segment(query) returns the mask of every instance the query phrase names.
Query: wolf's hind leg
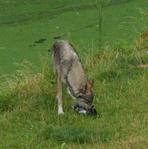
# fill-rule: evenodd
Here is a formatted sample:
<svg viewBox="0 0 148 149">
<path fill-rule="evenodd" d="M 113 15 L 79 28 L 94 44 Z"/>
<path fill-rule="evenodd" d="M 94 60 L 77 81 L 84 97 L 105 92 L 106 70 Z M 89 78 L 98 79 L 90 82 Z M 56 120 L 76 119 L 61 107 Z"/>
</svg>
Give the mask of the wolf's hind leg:
<svg viewBox="0 0 148 149">
<path fill-rule="evenodd" d="M 63 109 L 63 104 L 62 91 L 62 82 L 59 76 L 57 78 L 57 92 L 56 96 L 58 103 L 58 112 L 59 116 L 60 114 L 64 114 Z"/>
</svg>

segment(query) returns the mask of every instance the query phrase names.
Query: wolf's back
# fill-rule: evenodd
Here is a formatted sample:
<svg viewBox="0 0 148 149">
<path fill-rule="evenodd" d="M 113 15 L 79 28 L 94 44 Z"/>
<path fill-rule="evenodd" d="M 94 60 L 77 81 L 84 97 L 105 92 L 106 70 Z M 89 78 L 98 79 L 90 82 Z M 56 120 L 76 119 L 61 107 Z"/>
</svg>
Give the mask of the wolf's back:
<svg viewBox="0 0 148 149">
<path fill-rule="evenodd" d="M 77 56 L 74 51 L 74 49 L 70 43 L 64 40 L 59 40 L 55 42 L 52 48 L 52 54 L 53 60 L 56 66 L 57 65 L 58 65 L 64 62 L 70 62 L 77 57 Z"/>
</svg>

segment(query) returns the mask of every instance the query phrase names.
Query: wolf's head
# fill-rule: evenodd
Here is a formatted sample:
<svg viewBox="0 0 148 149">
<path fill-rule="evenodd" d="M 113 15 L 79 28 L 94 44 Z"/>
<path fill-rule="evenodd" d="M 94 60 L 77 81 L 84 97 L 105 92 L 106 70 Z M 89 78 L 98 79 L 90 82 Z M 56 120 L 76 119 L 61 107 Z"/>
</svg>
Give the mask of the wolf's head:
<svg viewBox="0 0 148 149">
<path fill-rule="evenodd" d="M 87 80 L 86 84 L 80 88 L 79 93 L 79 98 L 80 98 L 84 99 L 85 103 L 90 104 L 91 105 L 93 101 L 94 95 L 93 94 L 93 90 L 92 92 L 94 81 L 90 80 Z"/>
<path fill-rule="evenodd" d="M 96 110 L 92 104 L 93 102 L 94 97 L 93 90 L 92 91 L 93 87 L 94 81 L 90 80 L 87 80 L 85 85 L 80 88 L 79 92 L 78 101 L 78 105 L 84 108 L 85 109 L 87 114 L 91 115 L 95 115 L 97 114 Z"/>
</svg>

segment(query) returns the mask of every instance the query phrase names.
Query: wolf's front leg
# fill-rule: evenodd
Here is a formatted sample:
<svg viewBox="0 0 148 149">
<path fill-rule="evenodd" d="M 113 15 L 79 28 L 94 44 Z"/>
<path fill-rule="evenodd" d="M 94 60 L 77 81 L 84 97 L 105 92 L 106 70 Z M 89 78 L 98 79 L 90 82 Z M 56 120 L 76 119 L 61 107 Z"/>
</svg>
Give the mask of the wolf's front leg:
<svg viewBox="0 0 148 149">
<path fill-rule="evenodd" d="M 58 103 L 58 113 L 59 115 L 64 114 L 63 109 L 63 104 L 62 91 L 62 83 L 60 77 L 58 77 L 57 80 L 57 92 L 56 96 Z"/>
</svg>

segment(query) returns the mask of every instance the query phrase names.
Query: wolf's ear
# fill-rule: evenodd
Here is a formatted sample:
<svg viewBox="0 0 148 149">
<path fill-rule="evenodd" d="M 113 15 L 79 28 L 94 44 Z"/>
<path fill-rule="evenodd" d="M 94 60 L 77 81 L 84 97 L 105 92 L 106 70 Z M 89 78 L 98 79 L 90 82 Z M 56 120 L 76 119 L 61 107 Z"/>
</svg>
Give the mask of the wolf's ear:
<svg viewBox="0 0 148 149">
<path fill-rule="evenodd" d="M 94 80 L 89 80 L 87 81 L 90 86 L 93 87 L 94 83 Z"/>
</svg>

